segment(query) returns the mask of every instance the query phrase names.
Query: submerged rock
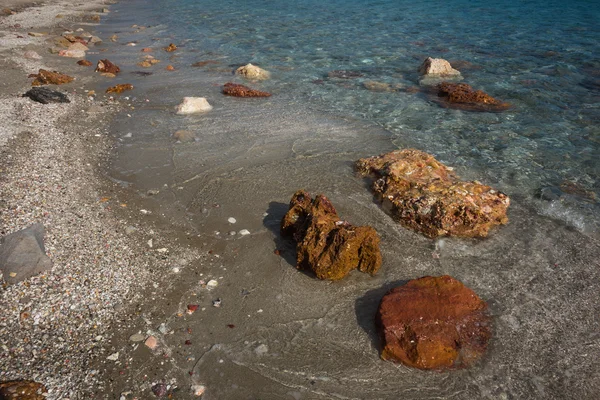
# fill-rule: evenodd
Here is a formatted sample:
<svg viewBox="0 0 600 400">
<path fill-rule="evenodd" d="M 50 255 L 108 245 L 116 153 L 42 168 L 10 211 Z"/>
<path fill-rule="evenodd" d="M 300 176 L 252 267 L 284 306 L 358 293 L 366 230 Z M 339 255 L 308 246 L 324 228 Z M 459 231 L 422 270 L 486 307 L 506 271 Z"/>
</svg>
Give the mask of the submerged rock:
<svg viewBox="0 0 600 400">
<path fill-rule="evenodd" d="M 263 69 L 250 63 L 246 65 L 238 68 L 235 73 L 238 75 L 241 75 L 249 79 L 261 80 L 265 80 L 270 78 L 270 72 Z"/>
<path fill-rule="evenodd" d="M 28 380 L 14 380 L 0 383 L 0 399 L 11 400 L 45 400 L 46 398 L 45 393 L 47 393 L 45 386 L 40 383 Z"/>
<path fill-rule="evenodd" d="M 98 61 L 97 66 L 95 72 L 109 73 L 116 74 L 120 72 L 120 68 L 107 59 L 103 59 Z"/>
<path fill-rule="evenodd" d="M 183 115 L 211 111 L 212 107 L 204 97 L 184 97 L 183 101 L 177 108 L 177 114 Z"/>
<path fill-rule="evenodd" d="M 77 64 L 81 66 L 87 66 L 85 67 L 92 66 L 92 62 L 88 60 L 83 59 L 78 61 Z"/>
<path fill-rule="evenodd" d="M 59 85 L 71 82 L 75 79 L 70 76 L 60 73 L 56 71 L 52 72 L 44 69 L 40 69 L 38 74 L 32 74 L 28 76 L 36 78 L 32 83 L 32 86 L 38 86 L 50 84 L 54 84 Z"/>
<path fill-rule="evenodd" d="M 127 90 L 131 90 L 134 88 L 132 84 L 119 84 L 108 88 L 106 91 L 106 93 L 114 93 L 119 94 Z"/>
<path fill-rule="evenodd" d="M 456 83 L 442 82 L 437 87 L 438 92 L 437 96 L 434 100 L 443 107 L 454 108 L 469 111 L 474 111 L 497 112 L 503 111 L 511 107 L 509 104 L 496 99 L 480 90 L 474 90 L 470 85 L 463 83 Z"/>
<path fill-rule="evenodd" d="M 348 79 L 352 79 L 359 78 L 364 76 L 361 72 L 348 70 L 333 70 L 328 73 L 328 77 L 331 78 Z"/>
<path fill-rule="evenodd" d="M 356 227 L 347 222 L 340 219 L 333 205 L 324 195 L 318 195 L 313 201 L 309 193 L 299 189 L 292 197 L 289 210 L 282 220 L 281 225 L 281 235 L 286 236 L 292 236 L 297 243 L 297 269 L 311 269 L 319 279 L 336 280 L 341 279 L 354 269 L 374 275 L 379 269 L 382 262 L 379 247 L 379 237 L 374 228 L 367 226 Z"/>
<path fill-rule="evenodd" d="M 164 50 L 168 52 L 172 52 L 176 50 L 177 50 L 177 46 L 175 44 L 171 43 L 172 44 L 168 44 L 170 45 L 164 48 Z"/>
<path fill-rule="evenodd" d="M 399 150 L 373 157 L 361 159 L 356 162 L 357 170 L 364 175 L 374 175 L 376 179 L 371 189 L 381 198 L 383 205 L 391 214 L 393 218 L 405 226 L 432 238 L 438 236 L 485 237 L 493 226 L 509 222 L 506 214 L 510 201 L 508 196 L 480 183 L 461 181 L 450 168 L 442 164 L 431 155 L 415 149 Z"/>
<path fill-rule="evenodd" d="M 3 274 L 4 280 L 9 284 L 15 284 L 52 268 L 52 262 L 46 254 L 43 241 L 44 237 L 44 226 L 40 224 L 35 224 L 25 229 L 10 234 L 0 239 L 0 270 Z"/>
<path fill-rule="evenodd" d="M 45 87 L 34 87 L 25 93 L 22 97 L 27 97 L 34 101 L 44 104 L 53 103 L 69 103 L 70 101 L 65 94 L 60 92 L 49 89 Z"/>
<path fill-rule="evenodd" d="M 236 97 L 270 97 L 271 93 L 261 91 L 250 88 L 244 85 L 232 83 L 226 83 L 223 88 L 223 94 Z"/>
<path fill-rule="evenodd" d="M 382 298 L 375 321 L 382 341 L 381 357 L 385 360 L 397 361 L 414 368 L 442 370 L 470 366 L 484 354 L 491 335 L 490 319 L 486 312 L 487 306 L 473 291 L 448 275 L 437 277 L 428 276 L 412 280 L 402 286 L 396 287 Z"/>
<path fill-rule="evenodd" d="M 172 134 L 173 138 L 182 143 L 191 142 L 195 140 L 195 135 L 193 132 L 185 130 L 179 130 Z"/>
</svg>

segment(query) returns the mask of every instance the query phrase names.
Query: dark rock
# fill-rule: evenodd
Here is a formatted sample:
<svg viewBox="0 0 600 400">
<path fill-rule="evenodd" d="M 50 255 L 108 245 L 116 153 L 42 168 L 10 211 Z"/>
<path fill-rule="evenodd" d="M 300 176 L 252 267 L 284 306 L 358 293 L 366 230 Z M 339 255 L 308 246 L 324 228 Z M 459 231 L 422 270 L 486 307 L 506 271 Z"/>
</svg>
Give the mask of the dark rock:
<svg viewBox="0 0 600 400">
<path fill-rule="evenodd" d="M 45 87 L 34 87 L 25 93 L 22 97 L 28 97 L 32 100 L 43 104 L 54 103 L 69 103 L 70 101 L 65 94 L 58 91 L 55 91 Z"/>
<path fill-rule="evenodd" d="M 356 165 L 357 170 L 364 175 L 374 175 L 376 179 L 373 184 L 372 189 L 391 213 L 393 218 L 405 226 L 432 238 L 445 235 L 467 237 L 485 237 L 493 226 L 509 222 L 506 214 L 510 201 L 506 195 L 480 183 L 461 181 L 452 170 L 439 162 L 433 156 L 415 149 L 396 150 L 383 155 L 357 160 Z"/>
<path fill-rule="evenodd" d="M 50 84 L 54 84 L 59 85 L 71 82 L 75 79 L 70 76 L 60 73 L 56 71 L 52 72 L 44 69 L 39 69 L 38 74 L 30 74 L 29 77 L 32 78 L 37 78 L 32 82 L 32 86 L 38 86 Z"/>
<path fill-rule="evenodd" d="M 350 79 L 354 79 L 359 78 L 364 76 L 363 74 L 357 71 L 343 70 L 333 70 L 328 73 L 328 77 L 331 78 Z"/>
<path fill-rule="evenodd" d="M 281 232 L 283 236 L 292 236 L 297 243 L 297 269 L 311 269 L 319 279 L 338 280 L 343 278 L 352 270 L 357 268 L 361 271 L 374 275 L 379 269 L 381 265 L 381 257 L 379 249 L 379 237 L 374 229 L 368 226 L 362 226 L 356 227 L 347 222 L 340 219 L 334 207 L 324 195 L 318 195 L 313 201 L 309 193 L 299 189 L 292 197 L 289 210 L 282 220 L 281 225 Z"/>
<path fill-rule="evenodd" d="M 271 93 L 256 90 L 248 87 L 244 85 L 231 83 L 226 83 L 223 88 L 223 94 L 236 97 L 270 97 Z"/>
<path fill-rule="evenodd" d="M 108 60 L 108 59 L 98 60 L 97 66 L 95 72 L 109 73 L 116 74 L 120 72 L 120 68 Z"/>
<path fill-rule="evenodd" d="M 14 380 L 0 383 L 0 400 L 44 400 L 47 398 L 42 394 L 48 392 L 44 385 L 30 380 Z"/>
<path fill-rule="evenodd" d="M 498 100 L 480 90 L 474 90 L 470 85 L 463 83 L 457 83 L 441 82 L 437 87 L 437 98 L 434 100 L 443 107 L 459 109 L 469 111 L 498 112 L 506 110 L 510 108 L 510 104 Z"/>
<path fill-rule="evenodd" d="M 15 284 L 40 273 L 51 269 L 52 265 L 50 258 L 46 255 L 43 241 L 44 235 L 44 228 L 42 224 L 35 224 L 26 229 L 10 234 L 0 239 L 0 270 L 3 274 L 4 280 L 10 284 Z"/>
<path fill-rule="evenodd" d="M 376 318 L 376 322 L 382 341 L 381 357 L 385 360 L 397 361 L 414 368 L 439 370 L 466 367 L 471 365 L 483 355 L 491 335 L 490 319 L 486 312 L 487 306 L 473 291 L 448 275 L 439 277 L 424 277 L 410 281 L 404 285 L 393 289 L 382 298 Z"/>
</svg>

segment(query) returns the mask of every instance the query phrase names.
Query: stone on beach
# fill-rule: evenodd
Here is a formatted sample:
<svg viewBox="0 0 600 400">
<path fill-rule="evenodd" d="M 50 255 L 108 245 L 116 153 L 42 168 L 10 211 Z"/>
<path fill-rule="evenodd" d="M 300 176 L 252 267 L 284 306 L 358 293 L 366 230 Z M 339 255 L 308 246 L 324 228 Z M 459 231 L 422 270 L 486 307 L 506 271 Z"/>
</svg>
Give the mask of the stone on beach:
<svg viewBox="0 0 600 400">
<path fill-rule="evenodd" d="M 107 59 L 103 59 L 98 61 L 97 66 L 95 72 L 118 74 L 120 72 L 120 68 Z"/>
<path fill-rule="evenodd" d="M 240 84 L 230 83 L 226 83 L 223 88 L 223 94 L 230 96 L 239 97 L 270 97 L 271 93 L 261 91 L 249 88 L 249 87 Z"/>
<path fill-rule="evenodd" d="M 132 84 L 119 84 L 108 88 L 106 91 L 106 93 L 114 93 L 119 94 L 127 90 L 131 90 L 134 88 Z"/>
<path fill-rule="evenodd" d="M 404 285 L 394 288 L 382 298 L 376 317 L 376 323 L 382 342 L 381 357 L 385 360 L 398 361 L 408 366 L 423 369 L 443 370 L 470 366 L 484 354 L 491 335 L 490 319 L 486 312 L 487 306 L 473 291 L 448 275 L 437 277 L 428 276 L 412 280 Z"/>
<path fill-rule="evenodd" d="M 41 59 L 42 57 L 36 52 L 32 50 L 28 50 L 30 51 L 26 51 L 23 56 L 28 59 Z"/>
<path fill-rule="evenodd" d="M 10 234 L 0 239 L 0 271 L 2 272 L 4 280 L 9 284 L 15 284 L 52 268 L 52 262 L 46 254 L 43 241 L 45 232 L 43 224 L 35 224 L 25 229 Z"/>
<path fill-rule="evenodd" d="M 182 115 L 198 113 L 206 112 L 212 110 L 212 106 L 208 102 L 206 98 L 202 97 L 184 97 L 182 103 L 178 105 L 177 110 L 177 114 Z"/>
<path fill-rule="evenodd" d="M 25 93 L 22 97 L 27 97 L 34 101 L 44 104 L 53 103 L 70 103 L 70 101 L 64 93 L 58 92 L 45 87 L 34 87 Z"/>
<path fill-rule="evenodd" d="M 191 142 L 195 140 L 195 136 L 193 132 L 185 130 L 179 130 L 172 134 L 173 138 L 182 143 Z"/>
<path fill-rule="evenodd" d="M 65 50 L 60 50 L 58 54 L 63 57 L 76 58 L 82 58 L 86 56 L 86 52 L 83 50 L 72 50 L 69 49 Z"/>
<path fill-rule="evenodd" d="M 496 112 L 503 111 L 511 107 L 509 104 L 496 99 L 480 90 L 474 90 L 470 85 L 463 83 L 456 83 L 442 82 L 437 87 L 438 93 L 434 101 L 444 107 L 453 108 L 469 111 L 491 111 Z"/>
<path fill-rule="evenodd" d="M 444 59 L 438 58 L 434 58 L 428 57 L 422 64 L 419 69 L 419 73 L 422 75 L 431 75 L 445 77 L 460 76 L 460 72 L 452 67 L 449 62 Z"/>
<path fill-rule="evenodd" d="M 375 179 L 372 188 L 392 217 L 405 226 L 432 238 L 440 236 L 485 237 L 492 227 L 509 222 L 506 214 L 510 201 L 508 196 L 480 183 L 461 181 L 452 170 L 438 161 L 431 155 L 415 149 L 406 149 L 359 160 L 355 163 L 357 170 L 364 175 L 374 175 Z"/>
<path fill-rule="evenodd" d="M 250 63 L 246 65 L 241 67 L 236 70 L 236 74 L 243 76 L 249 79 L 260 80 L 265 80 L 270 78 L 270 72 L 263 69 Z"/>
<path fill-rule="evenodd" d="M 77 64 L 81 66 L 87 66 L 85 67 L 92 66 L 92 62 L 88 60 L 83 59 L 78 61 Z"/>
<path fill-rule="evenodd" d="M 30 74 L 29 77 L 37 78 L 32 82 L 32 86 L 38 86 L 52 84 L 59 85 L 68 83 L 74 80 L 74 78 L 70 76 L 54 71 L 54 72 L 43 69 L 39 69 L 38 74 Z"/>
<path fill-rule="evenodd" d="M 45 400 L 47 391 L 46 387 L 40 383 L 29 380 L 13 380 L 13 381 L 0 382 L 0 399 L 7 400 Z"/>
<path fill-rule="evenodd" d="M 324 195 L 319 195 L 313 200 L 307 191 L 300 190 L 295 193 L 290 201 L 289 210 L 281 222 L 281 236 L 291 236 L 297 243 L 297 269 L 311 269 L 319 279 L 336 280 L 341 279 L 354 269 L 374 275 L 379 269 L 382 261 L 379 246 L 379 237 L 374 228 L 367 226 L 354 226 L 347 222 L 340 219 L 333 205 Z"/>
<path fill-rule="evenodd" d="M 88 51 L 89 49 L 86 45 L 81 43 L 82 42 L 75 42 L 68 46 L 67 50 L 71 50 L 76 51 L 74 50 Z"/>
</svg>

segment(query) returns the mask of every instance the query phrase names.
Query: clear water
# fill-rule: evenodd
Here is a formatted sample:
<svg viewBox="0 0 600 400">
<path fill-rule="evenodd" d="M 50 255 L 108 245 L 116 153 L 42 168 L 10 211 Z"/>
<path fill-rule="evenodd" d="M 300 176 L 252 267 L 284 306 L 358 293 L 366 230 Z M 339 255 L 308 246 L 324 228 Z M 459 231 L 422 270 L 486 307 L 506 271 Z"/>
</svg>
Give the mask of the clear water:
<svg viewBox="0 0 600 400">
<path fill-rule="evenodd" d="M 564 398 L 585 398 L 600 389 L 597 326 L 597 286 L 588 283 L 598 276 L 600 205 L 600 3 L 592 1 L 515 1 L 495 3 L 480 1 L 257 1 L 206 0 L 150 1 L 134 0 L 117 5 L 104 29 L 120 35 L 120 43 L 137 42 L 137 47 L 114 46 L 111 56 L 124 70 L 118 80 L 134 83 L 131 118 L 123 114 L 113 128 L 120 141 L 115 157 L 113 177 L 131 184 L 142 195 L 149 189 L 162 189 L 155 200 L 164 216 L 177 227 L 220 244 L 224 278 L 229 285 L 218 294 L 233 305 L 200 323 L 194 380 L 210 387 L 206 398 L 398 398 Z M 498 329 L 488 357 L 475 369 L 448 374 L 426 374 L 379 361 L 371 319 L 381 295 L 392 282 L 445 273 L 453 274 L 490 302 Z M 448 240 L 443 247 L 397 226 L 374 204 L 365 183 L 352 173 L 353 160 L 404 147 L 418 147 L 457 169 L 462 178 L 480 180 L 509 194 L 513 200 L 510 225 L 498 229 L 485 241 Z M 381 274 L 372 280 L 357 274 L 340 284 L 321 283 L 293 269 L 293 247 L 278 240 L 277 227 L 291 194 L 301 187 L 328 195 L 344 217 L 356 224 L 371 224 L 380 232 L 385 262 Z M 460 69 L 466 83 L 514 106 L 503 113 L 477 113 L 441 108 L 425 94 L 403 89 L 419 86 L 417 68 L 427 56 L 446 58 Z M 272 79 L 248 85 L 274 93 L 270 99 L 238 99 L 222 96 L 220 87 L 227 81 L 247 83 L 231 73 L 236 67 L 251 62 L 271 71 Z M 185 117 L 175 115 L 173 109 L 184 96 L 205 96 L 215 108 L 207 114 Z M 147 78 L 131 74 L 142 57 L 141 47 L 155 47 L 154 56 L 162 60 Z M 195 143 L 175 143 L 170 134 L 181 128 L 195 132 Z M 401 89 L 389 92 L 367 91 L 364 81 L 386 82 Z M 329 70 L 360 71 L 362 78 L 342 80 L 328 77 Z M 246 302 L 238 291 L 254 286 L 258 297 Z M 253 232 L 248 238 L 228 234 L 243 227 Z M 272 256 L 274 248 L 288 249 L 283 260 Z M 172 41 L 180 48 L 172 54 L 161 50 Z M 236 332 L 221 327 L 235 319 Z M 202 68 L 190 66 L 198 61 L 213 61 Z M 236 226 L 227 225 L 230 215 L 238 219 Z M 178 71 L 164 71 L 169 63 Z"/>
</svg>

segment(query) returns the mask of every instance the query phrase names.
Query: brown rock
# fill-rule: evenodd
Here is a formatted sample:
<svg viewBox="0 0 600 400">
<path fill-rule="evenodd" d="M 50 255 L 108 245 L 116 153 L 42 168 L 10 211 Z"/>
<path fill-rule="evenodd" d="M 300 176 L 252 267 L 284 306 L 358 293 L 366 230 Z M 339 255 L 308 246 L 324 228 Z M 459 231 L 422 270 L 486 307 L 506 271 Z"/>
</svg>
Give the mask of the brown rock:
<svg viewBox="0 0 600 400">
<path fill-rule="evenodd" d="M 106 93 L 114 93 L 119 94 L 127 90 L 131 90 L 134 88 L 132 84 L 119 84 L 108 88 L 106 91 Z"/>
<path fill-rule="evenodd" d="M 491 335 L 490 319 L 486 312 L 487 306 L 473 291 L 448 275 L 439 277 L 428 276 L 410 281 L 406 284 L 393 289 L 382 298 L 376 318 L 376 322 L 382 341 L 381 357 L 385 360 L 397 361 L 411 367 L 437 370 L 467 367 L 471 365 L 481 357 L 485 351 Z"/>
<path fill-rule="evenodd" d="M 290 202 L 290 209 L 281 221 L 281 232 L 283 236 L 292 236 L 297 243 L 297 269 L 311 269 L 319 279 L 336 280 L 342 279 L 352 270 L 357 268 L 361 271 L 374 275 L 379 269 L 381 265 L 381 257 L 379 249 L 379 237 L 374 229 L 368 226 L 356 227 L 345 221 L 340 220 L 334 207 L 324 195 L 318 195 L 313 201 L 309 193 L 299 189 L 293 196 Z"/>
<path fill-rule="evenodd" d="M 203 67 L 210 64 L 220 64 L 220 62 L 218 61 L 212 60 L 208 60 L 206 61 L 202 61 L 192 64 L 192 67 Z"/>
<path fill-rule="evenodd" d="M 168 65 L 166 68 L 167 71 L 175 71 L 175 69 L 172 65 Z"/>
<path fill-rule="evenodd" d="M 112 42 L 117 42 L 118 38 L 118 35 L 114 34 L 113 35 L 109 37 L 109 40 Z"/>
<path fill-rule="evenodd" d="M 183 143 L 187 142 L 191 142 L 195 140 L 195 136 L 193 132 L 185 130 L 179 130 L 172 134 L 174 139 Z"/>
<path fill-rule="evenodd" d="M 71 82 L 75 78 L 55 71 L 53 72 L 46 70 L 40 69 L 38 74 L 32 74 L 28 76 L 36 78 L 32 83 L 32 86 L 38 86 L 50 84 L 54 84 L 59 85 Z"/>
<path fill-rule="evenodd" d="M 148 48 L 142 48 L 141 51 L 143 52 L 147 52 L 145 53 L 149 52 L 151 52 L 154 50 L 151 48 L 146 47 Z"/>
<path fill-rule="evenodd" d="M 116 76 L 115 74 L 106 72 L 105 73 L 101 73 L 101 77 L 102 76 L 109 78 L 115 78 Z"/>
<path fill-rule="evenodd" d="M 95 72 L 99 72 L 117 74 L 120 72 L 120 68 L 116 65 L 111 62 L 108 59 L 98 60 L 97 66 Z"/>
<path fill-rule="evenodd" d="M 84 60 L 86 59 L 82 60 L 80 60 L 76 63 L 79 65 L 88 67 L 91 66 L 92 66 L 92 62 L 88 60 Z"/>
<path fill-rule="evenodd" d="M 230 83 L 226 83 L 223 88 L 223 94 L 236 97 L 270 97 L 271 93 L 255 90 L 243 85 L 239 84 Z"/>
<path fill-rule="evenodd" d="M 175 44 L 171 43 L 170 45 L 164 48 L 164 50 L 168 52 L 172 52 L 176 50 L 177 50 L 177 46 Z"/>
<path fill-rule="evenodd" d="M 434 100 L 439 104 L 445 107 L 460 109 L 468 111 L 500 112 L 510 108 L 510 104 L 498 100 L 480 90 L 474 90 L 470 85 L 463 83 L 456 83 L 442 82 L 437 87 L 438 92 L 437 96 Z"/>
<path fill-rule="evenodd" d="M 153 64 L 149 62 L 151 61 L 145 60 L 143 61 L 138 63 L 137 65 L 144 68 L 150 68 L 152 65 Z"/>
<path fill-rule="evenodd" d="M 87 19 L 92 21 L 95 22 L 100 22 L 101 18 L 99 15 L 91 15 L 87 17 Z"/>
<path fill-rule="evenodd" d="M 48 392 L 44 385 L 33 381 L 25 380 L 15 380 L 13 381 L 8 381 L 0 383 L 0 399 L 7 400 L 44 400 L 47 398 L 42 394 Z"/>
<path fill-rule="evenodd" d="M 357 170 L 364 175 L 372 174 L 377 178 L 371 188 L 382 201 L 384 208 L 390 211 L 393 218 L 405 226 L 432 238 L 445 235 L 465 237 L 485 237 L 493 226 L 509 222 L 506 214 L 510 201 L 506 195 L 480 183 L 461 181 L 452 170 L 439 162 L 433 156 L 415 149 L 407 149 L 358 160 L 356 164 Z"/>
</svg>

